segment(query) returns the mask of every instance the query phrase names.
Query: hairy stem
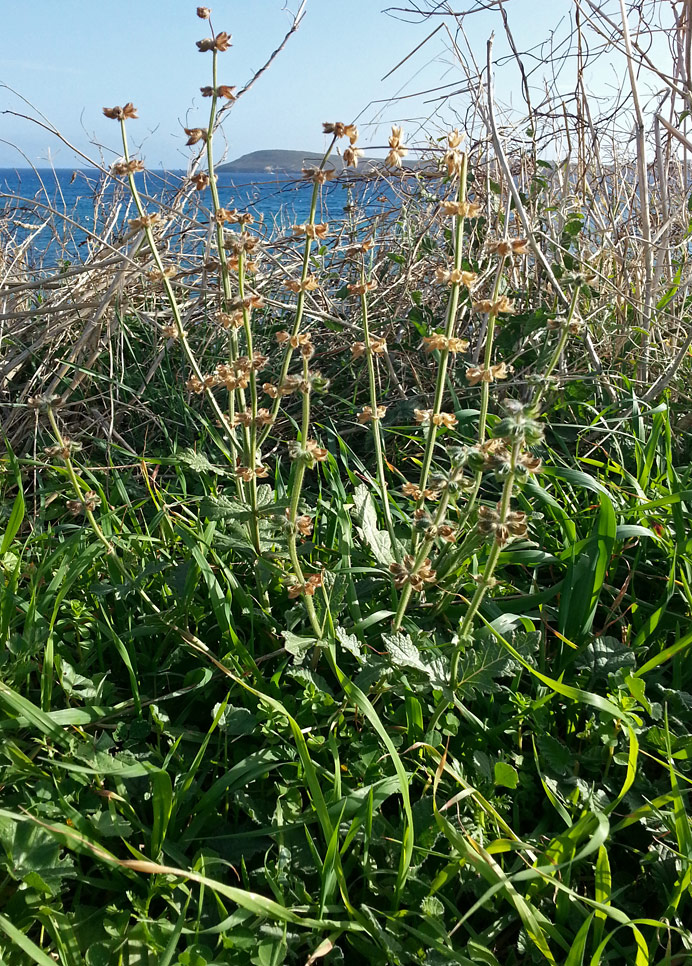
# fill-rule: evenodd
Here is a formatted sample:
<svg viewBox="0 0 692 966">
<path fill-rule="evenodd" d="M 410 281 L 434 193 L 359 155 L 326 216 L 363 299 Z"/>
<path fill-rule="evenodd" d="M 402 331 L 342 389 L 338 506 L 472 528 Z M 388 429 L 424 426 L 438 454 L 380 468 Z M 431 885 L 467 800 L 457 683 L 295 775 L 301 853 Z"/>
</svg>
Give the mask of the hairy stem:
<svg viewBox="0 0 692 966">
<path fill-rule="evenodd" d="M 453 652 L 451 662 L 449 687 L 451 699 L 443 698 L 435 711 L 428 730 L 433 730 L 441 716 L 452 705 L 458 682 L 458 673 L 461 654 L 467 645 L 476 616 L 486 594 L 493 581 L 493 575 L 504 545 L 501 541 L 495 539 L 489 553 L 478 585 L 461 624 L 458 634 L 458 643 Z M 511 498 L 516 477 L 516 467 L 522 444 L 522 438 L 517 438 L 513 444 L 511 452 L 510 470 L 504 482 L 498 513 L 500 525 L 504 525 L 510 511 Z"/>
<path fill-rule="evenodd" d="M 181 346 L 193 373 L 200 382 L 204 383 L 204 377 L 187 338 L 183 325 L 181 310 L 171 283 L 165 272 L 165 266 L 150 224 L 145 221 L 143 231 L 158 270 L 162 277 L 162 281 L 171 310 Z M 236 447 L 227 418 L 210 388 L 206 388 L 206 393 L 221 427 L 226 432 L 233 448 Z M 128 180 L 131 194 L 139 215 L 143 219 L 147 218 L 132 172 L 128 172 Z M 120 120 L 124 159 L 126 163 L 130 161 L 125 122 Z M 218 442 L 219 448 L 228 460 L 232 462 L 232 456 L 220 440 Z"/>
<path fill-rule="evenodd" d="M 360 297 L 361 305 L 361 318 L 364 336 L 365 352 L 368 373 L 370 404 L 372 416 L 372 436 L 374 444 L 377 468 L 377 481 L 380 492 L 381 503 L 386 525 L 395 559 L 400 562 L 401 556 L 395 536 L 385 471 L 381 422 L 378 413 L 377 385 L 373 354 L 370 343 L 370 334 L 366 285 L 365 269 L 363 264 L 361 271 L 361 285 L 363 290 Z"/>
<path fill-rule="evenodd" d="M 421 495 L 426 488 L 433 456 L 437 432 L 437 427 L 431 417 L 425 448 L 419 483 Z M 432 412 L 434 417 L 441 411 L 448 365 L 449 351 L 446 347 L 440 354 Z M 448 301 L 444 334 L 447 339 L 453 337 L 457 319 L 461 282 L 452 282 Z M 453 266 L 454 270 L 461 270 L 465 217 L 457 216 L 454 220 L 454 257 Z M 468 155 L 464 153 L 456 201 L 462 202 L 466 201 L 466 192 L 468 165 Z"/>
</svg>

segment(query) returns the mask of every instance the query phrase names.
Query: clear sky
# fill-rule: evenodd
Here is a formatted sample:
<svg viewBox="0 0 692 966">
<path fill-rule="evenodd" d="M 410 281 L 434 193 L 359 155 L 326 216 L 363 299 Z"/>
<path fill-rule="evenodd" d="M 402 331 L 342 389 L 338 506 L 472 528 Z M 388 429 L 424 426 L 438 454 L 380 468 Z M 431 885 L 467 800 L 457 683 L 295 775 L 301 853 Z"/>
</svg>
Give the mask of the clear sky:
<svg viewBox="0 0 692 966">
<path fill-rule="evenodd" d="M 199 87 L 210 83 L 211 55 L 198 53 L 194 42 L 208 34 L 208 25 L 195 16 L 196 3 L 185 0 L 119 0 L 116 4 L 95 0 L 4 0 L 0 41 L 0 79 L 33 104 L 32 110 L 6 89 L 0 88 L 0 111 L 40 112 L 79 148 L 108 162 L 118 155 L 118 126 L 102 117 L 102 107 L 134 101 L 141 117 L 129 129 L 149 167 L 185 167 L 190 151 L 184 144 L 183 126 L 205 126 L 209 102 L 200 98 Z M 433 94 L 389 103 L 386 99 L 462 80 L 441 32 L 384 82 L 381 78 L 418 45 L 441 20 L 406 23 L 382 12 L 393 0 L 308 0 L 305 21 L 270 71 L 236 104 L 225 125 L 229 159 L 260 148 L 319 149 L 323 143 L 321 121 L 360 119 L 362 146 L 385 144 L 388 124 L 402 119 L 408 131 L 438 108 Z M 282 39 L 300 0 L 211 0 L 214 28 L 233 35 L 233 48 L 220 56 L 219 83 L 243 86 Z M 60 168 L 75 165 L 74 156 L 52 136 L 24 120 L 0 112 L 0 166 L 26 166 L 18 148 L 39 167 L 50 159 Z M 525 49 L 546 36 L 571 10 L 570 0 L 507 0 L 518 44 Z M 464 24 L 477 60 L 484 61 L 486 39 L 493 28 L 498 29 L 497 54 L 507 50 L 497 12 L 468 17 Z M 510 96 L 513 85 L 510 66 L 499 69 L 498 89 Z M 452 102 L 461 118 L 468 98 L 462 94 Z"/>
</svg>

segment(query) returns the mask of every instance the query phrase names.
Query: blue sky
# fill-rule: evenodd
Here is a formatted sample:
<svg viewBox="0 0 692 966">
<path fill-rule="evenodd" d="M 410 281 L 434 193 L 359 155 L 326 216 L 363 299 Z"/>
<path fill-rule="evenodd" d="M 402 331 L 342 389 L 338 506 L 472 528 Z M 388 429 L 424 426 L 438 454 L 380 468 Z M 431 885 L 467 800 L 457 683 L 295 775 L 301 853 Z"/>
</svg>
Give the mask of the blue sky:
<svg viewBox="0 0 692 966">
<path fill-rule="evenodd" d="M 211 54 L 199 54 L 194 42 L 208 34 L 207 24 L 195 17 L 196 4 L 181 0 L 121 0 L 116 4 L 78 0 L 27 0 L 5 5 L 0 43 L 0 81 L 11 86 L 81 149 L 108 162 L 118 155 L 118 127 L 102 117 L 101 108 L 133 100 L 141 117 L 128 128 L 150 167 L 184 167 L 189 155 L 181 127 L 206 125 L 208 103 L 199 96 L 199 87 L 210 83 Z M 275 147 L 315 150 L 322 146 L 321 121 L 360 119 L 363 146 L 385 144 L 388 124 L 400 120 L 413 132 L 420 121 L 437 110 L 431 95 L 395 102 L 386 99 L 462 79 L 439 35 L 385 82 L 380 79 L 421 42 L 439 20 L 425 23 L 403 22 L 382 12 L 388 3 L 378 0 L 308 0 L 305 21 L 275 65 L 232 110 L 225 126 L 229 159 L 256 149 Z M 233 34 L 233 48 L 220 56 L 220 83 L 242 86 L 281 40 L 291 20 L 285 7 L 295 10 L 300 0 L 211 0 L 214 28 Z M 34 163 L 70 167 L 75 163 L 72 153 L 43 130 L 5 113 L 0 116 L 0 166 L 25 166 L 17 147 Z M 508 6 L 519 46 L 529 46 L 548 33 L 571 8 L 570 0 L 511 0 Z M 483 61 L 489 30 L 501 28 L 496 13 L 468 17 L 465 24 L 476 58 Z M 35 114 L 6 89 L 0 89 L 0 109 Z M 498 89 L 509 99 L 516 83 L 510 66 L 498 69 Z M 461 95 L 454 102 L 461 117 L 467 99 Z M 507 48 L 498 33 L 497 55 Z M 451 116 L 448 111 L 439 120 L 442 125 Z"/>
</svg>

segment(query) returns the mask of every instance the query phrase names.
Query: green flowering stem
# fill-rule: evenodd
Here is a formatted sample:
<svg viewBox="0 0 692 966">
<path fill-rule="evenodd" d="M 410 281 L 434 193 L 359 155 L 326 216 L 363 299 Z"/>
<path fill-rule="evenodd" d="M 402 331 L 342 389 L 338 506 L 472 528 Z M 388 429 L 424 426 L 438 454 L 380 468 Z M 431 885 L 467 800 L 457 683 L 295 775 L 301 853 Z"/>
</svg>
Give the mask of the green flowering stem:
<svg viewBox="0 0 692 966">
<path fill-rule="evenodd" d="M 245 304 L 245 254 L 244 250 L 238 253 L 238 275 L 239 295 L 242 302 L 243 326 L 245 335 L 247 356 L 250 361 L 249 379 L 252 421 L 249 427 L 245 431 L 245 455 L 246 465 L 254 472 L 249 483 L 249 500 L 251 511 L 251 521 L 252 537 L 257 553 L 260 554 L 261 548 L 259 530 L 257 480 L 254 471 L 256 467 L 257 447 L 257 396 L 256 373 L 254 366 L 254 357 L 253 336 L 249 311 Z M 245 394 L 242 393 L 241 402 L 245 405 Z M 245 234 L 243 226 L 241 237 Z"/>
<path fill-rule="evenodd" d="M 297 549 L 297 522 L 299 507 L 307 464 L 305 458 L 301 454 L 294 462 L 295 469 L 291 483 L 291 495 L 288 518 L 288 544 L 289 554 L 297 582 L 304 586 L 306 585 L 305 575 L 300 562 Z M 307 357 L 303 356 L 303 379 L 305 383 L 305 389 L 303 395 L 300 440 L 304 448 L 309 437 L 310 419 L 310 400 L 309 361 Z M 321 639 L 323 631 L 312 599 L 309 594 L 303 594 L 304 602 L 313 631 L 317 639 Z"/>
<path fill-rule="evenodd" d="M 401 628 L 412 592 L 412 584 L 408 581 L 402 589 L 393 623 L 393 628 L 396 632 Z M 434 544 L 435 536 L 425 538 L 417 550 L 411 570 L 412 575 L 417 574 L 427 557 Z M 450 500 L 450 491 L 448 486 L 443 494 L 432 522 L 431 526 L 434 530 L 444 521 Z"/>
<path fill-rule="evenodd" d="M 432 412 L 433 416 L 440 414 L 445 389 L 449 355 L 449 348 L 441 349 Z M 429 473 L 431 468 L 437 432 L 437 427 L 431 417 L 426 443 L 420 477 L 418 486 L 422 493 L 426 488 Z M 450 288 L 450 293 L 447 309 L 444 335 L 446 339 L 453 337 L 457 319 L 461 282 L 453 282 Z M 454 257 L 453 268 L 457 271 L 461 271 L 465 219 L 462 215 L 454 218 L 455 225 L 454 240 Z M 466 201 L 468 157 L 464 152 L 456 201 L 462 203 Z"/>
<path fill-rule="evenodd" d="M 570 326 L 573 321 L 577 306 L 580 287 L 581 286 L 577 285 L 572 295 L 567 318 L 562 324 L 559 338 L 549 362 L 543 375 L 543 381 L 541 385 L 537 390 L 532 400 L 533 408 L 537 412 L 548 386 L 548 380 L 559 363 L 570 334 Z"/>
<path fill-rule="evenodd" d="M 184 354 L 196 378 L 203 384 L 204 378 L 187 338 L 183 325 L 182 317 L 176 296 L 170 281 L 166 275 L 164 263 L 157 246 L 151 226 L 147 221 L 148 216 L 143 206 L 132 172 L 128 172 L 128 180 L 131 194 L 140 217 L 143 221 L 143 231 L 158 270 L 162 277 L 162 281 L 173 316 L 179 340 L 182 346 Z M 222 429 L 228 431 L 232 448 L 237 450 L 237 444 L 230 432 L 227 418 L 210 388 L 206 388 L 206 393 Z M 129 164 L 129 152 L 124 118 L 120 121 L 124 161 Z M 219 448 L 229 462 L 233 462 L 232 456 L 219 440 Z"/>
<path fill-rule="evenodd" d="M 478 442 L 481 446 L 485 441 L 487 430 L 487 420 L 489 405 L 490 383 L 483 381 L 481 385 L 481 393 L 478 432 Z M 478 470 L 475 475 L 474 483 L 468 498 L 467 505 L 459 525 L 462 529 L 466 526 L 476 504 L 482 481 L 482 470 Z M 488 324 L 486 332 L 486 340 L 483 364 L 484 370 L 490 370 L 492 363 L 492 355 L 497 316 L 491 313 L 488 317 Z M 494 304 L 498 300 L 506 256 L 501 256 L 497 267 L 491 300 Z"/>
<path fill-rule="evenodd" d="M 433 731 L 440 718 L 453 703 L 454 696 L 458 682 L 458 674 L 460 658 L 464 648 L 467 644 L 476 616 L 486 594 L 492 584 L 494 572 L 504 545 L 495 539 L 489 553 L 478 585 L 463 620 L 458 633 L 459 644 L 455 647 L 451 660 L 449 689 L 452 696 L 452 701 L 443 698 L 433 715 L 428 731 Z M 510 461 L 510 470 L 504 482 L 498 514 L 500 526 L 504 524 L 509 514 L 512 494 L 515 480 L 517 463 L 523 441 L 519 435 L 513 442 Z"/>
<path fill-rule="evenodd" d="M 401 629 L 403 621 L 412 593 L 412 587 L 410 583 L 406 583 L 402 589 L 400 595 L 396 613 L 392 625 L 392 627 L 395 632 Z"/>
<path fill-rule="evenodd" d="M 245 305 L 245 264 L 246 256 L 244 250 L 239 252 L 238 259 L 238 274 L 239 296 L 243 303 L 242 311 L 243 319 L 243 326 L 246 342 L 246 353 L 251 363 L 249 375 L 251 404 L 253 421 L 257 414 L 257 383 L 256 374 L 253 363 L 254 351 L 250 312 Z M 252 434 L 253 452 L 248 456 L 248 460 L 254 460 L 255 452 L 254 447 L 256 440 L 256 429 L 253 422 Z M 246 233 L 242 230 L 241 239 Z M 255 465 L 251 461 L 249 465 Z"/>
<path fill-rule="evenodd" d="M 478 436 L 480 445 L 484 442 L 487 430 L 487 419 L 489 404 L 490 383 L 483 381 L 481 385 L 481 397 L 479 421 Z M 492 363 L 493 345 L 497 318 L 495 314 L 489 313 L 483 364 L 484 370 L 490 370 Z M 501 256 L 497 268 L 491 301 L 495 304 L 499 298 L 499 293 L 506 256 Z"/>
<path fill-rule="evenodd" d="M 224 310 L 229 311 L 232 305 L 232 288 L 227 254 L 224 244 L 223 219 L 218 216 L 222 209 L 217 187 L 213 154 L 213 143 L 218 101 L 218 51 L 214 49 L 212 55 L 212 93 L 209 120 L 206 139 L 206 155 L 214 218 L 216 223 L 215 230 L 216 247 L 221 270 Z M 243 428 L 243 463 L 254 471 L 256 460 L 256 427 L 257 399 L 255 373 L 252 368 L 250 372 L 251 390 L 251 408 L 253 419 L 251 426 Z M 251 509 L 250 534 L 256 552 L 260 555 L 260 543 L 258 513 L 257 479 L 254 475 L 247 485 L 236 476 L 236 486 L 240 495 L 247 499 Z M 251 360 L 253 355 L 250 313 L 244 302 L 245 297 L 244 284 L 244 252 L 240 252 L 238 259 L 238 281 L 239 297 L 242 303 L 243 324 L 247 345 L 247 355 Z M 245 393 L 242 387 L 228 392 L 229 419 L 234 440 L 236 439 L 235 432 L 236 392 L 240 408 L 245 410 L 247 406 Z M 239 357 L 239 345 L 237 329 L 231 328 L 229 335 L 229 359 L 232 366 Z M 245 230 L 244 224 L 241 228 L 241 236 Z"/>
<path fill-rule="evenodd" d="M 372 349 L 370 343 L 370 334 L 365 270 L 364 263 L 361 269 L 361 280 L 362 292 L 360 296 L 361 310 L 361 321 L 364 335 L 365 353 L 368 374 L 372 429 L 372 436 L 374 444 L 377 468 L 377 481 L 380 492 L 381 503 L 387 529 L 390 539 L 392 551 L 397 562 L 401 563 L 401 556 L 395 535 L 388 493 L 388 487 L 385 474 L 381 421 L 378 414 L 377 383 Z"/>
<path fill-rule="evenodd" d="M 217 85 L 218 51 L 214 48 L 212 60 L 212 94 L 209 120 L 206 141 L 206 149 L 209 183 L 212 199 L 212 209 L 216 223 L 215 234 L 218 257 L 221 268 L 221 272 L 224 303 L 224 310 L 228 311 L 232 303 L 231 281 L 226 251 L 224 247 L 223 222 L 218 219 L 217 215 L 221 208 L 215 174 L 215 168 L 213 156 L 213 138 L 218 104 Z M 231 329 L 229 341 L 229 353 L 231 364 L 238 358 L 238 336 L 235 329 Z M 235 407 L 235 390 L 229 393 L 229 414 L 231 425 L 234 421 Z M 245 408 L 245 402 L 243 390 L 238 390 L 241 408 Z M 235 427 L 231 426 L 231 432 L 235 441 Z"/>
<path fill-rule="evenodd" d="M 75 472 L 71 457 L 63 455 L 63 460 L 77 499 L 84 504 L 84 511 L 95 534 L 110 557 L 114 554 L 114 548 L 101 529 L 92 510 L 82 501 L 82 488 Z M 48 417 L 54 435 L 60 448 L 64 451 L 69 451 L 59 427 L 52 407 L 47 410 Z"/>
<path fill-rule="evenodd" d="M 569 327 L 573 321 L 577 306 L 579 291 L 578 285 L 573 293 L 567 317 L 562 326 L 559 338 L 545 370 L 542 375 L 542 384 L 536 391 L 531 404 L 532 410 L 537 414 L 541 402 L 549 384 L 548 380 L 559 363 L 569 337 Z M 462 528 L 466 525 L 475 505 L 481 485 L 483 471 L 479 470 L 476 475 L 473 487 L 469 496 L 468 503 L 460 524 Z M 481 420 L 479 424 L 479 442 L 484 442 L 486 429 L 488 394 L 488 384 L 483 384 L 481 400 Z M 502 266 L 502 262 L 498 269 L 493 297 L 493 301 L 499 297 L 499 284 Z M 489 367 L 490 357 L 487 343 L 484 366 Z M 488 341 L 490 341 L 492 333 L 489 324 L 488 335 Z M 453 567 L 456 556 L 451 563 Z"/>
<path fill-rule="evenodd" d="M 290 333 L 291 339 L 295 339 L 300 331 L 304 312 L 305 292 L 302 288 L 298 294 L 294 321 Z M 313 239 L 306 232 L 300 281 L 303 286 L 309 276 L 310 257 Z M 280 387 L 287 377 L 293 352 L 293 348 L 290 339 L 286 345 L 286 350 L 277 384 Z M 315 180 L 313 184 L 308 221 L 308 226 L 314 226 L 319 195 L 319 181 Z M 318 172 L 322 172 L 337 140 L 336 136 L 334 136 L 319 165 Z M 281 396 L 274 400 L 271 411 L 272 419 L 276 418 L 281 404 Z M 260 445 L 263 443 L 270 431 L 271 425 L 270 423 L 260 436 Z"/>
</svg>

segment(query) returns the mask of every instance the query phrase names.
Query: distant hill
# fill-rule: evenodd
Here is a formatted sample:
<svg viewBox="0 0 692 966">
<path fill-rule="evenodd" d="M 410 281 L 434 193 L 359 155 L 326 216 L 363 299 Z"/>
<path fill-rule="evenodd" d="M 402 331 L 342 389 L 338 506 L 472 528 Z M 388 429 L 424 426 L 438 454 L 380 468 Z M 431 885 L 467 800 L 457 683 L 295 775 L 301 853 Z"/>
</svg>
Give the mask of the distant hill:
<svg viewBox="0 0 692 966">
<path fill-rule="evenodd" d="M 321 162 L 323 156 L 316 153 L 287 150 L 261 150 L 248 153 L 230 162 L 218 166 L 217 171 L 249 171 L 256 172 L 265 170 L 286 173 L 299 173 L 304 166 L 317 165 Z M 340 158 L 336 158 L 333 166 L 341 169 L 342 163 Z"/>
<path fill-rule="evenodd" d="M 323 153 L 319 153 L 290 150 L 261 150 L 246 154 L 230 162 L 218 166 L 217 171 L 222 172 L 257 172 L 262 171 L 293 174 L 299 174 L 302 168 L 309 166 L 318 166 L 322 161 Z M 358 170 L 380 167 L 383 163 L 383 159 L 379 159 L 363 157 L 359 159 Z M 339 171 L 343 170 L 344 166 L 342 159 L 337 155 L 333 155 L 329 160 L 328 165 Z M 417 167 L 417 162 L 405 165 L 409 167 Z"/>
</svg>

